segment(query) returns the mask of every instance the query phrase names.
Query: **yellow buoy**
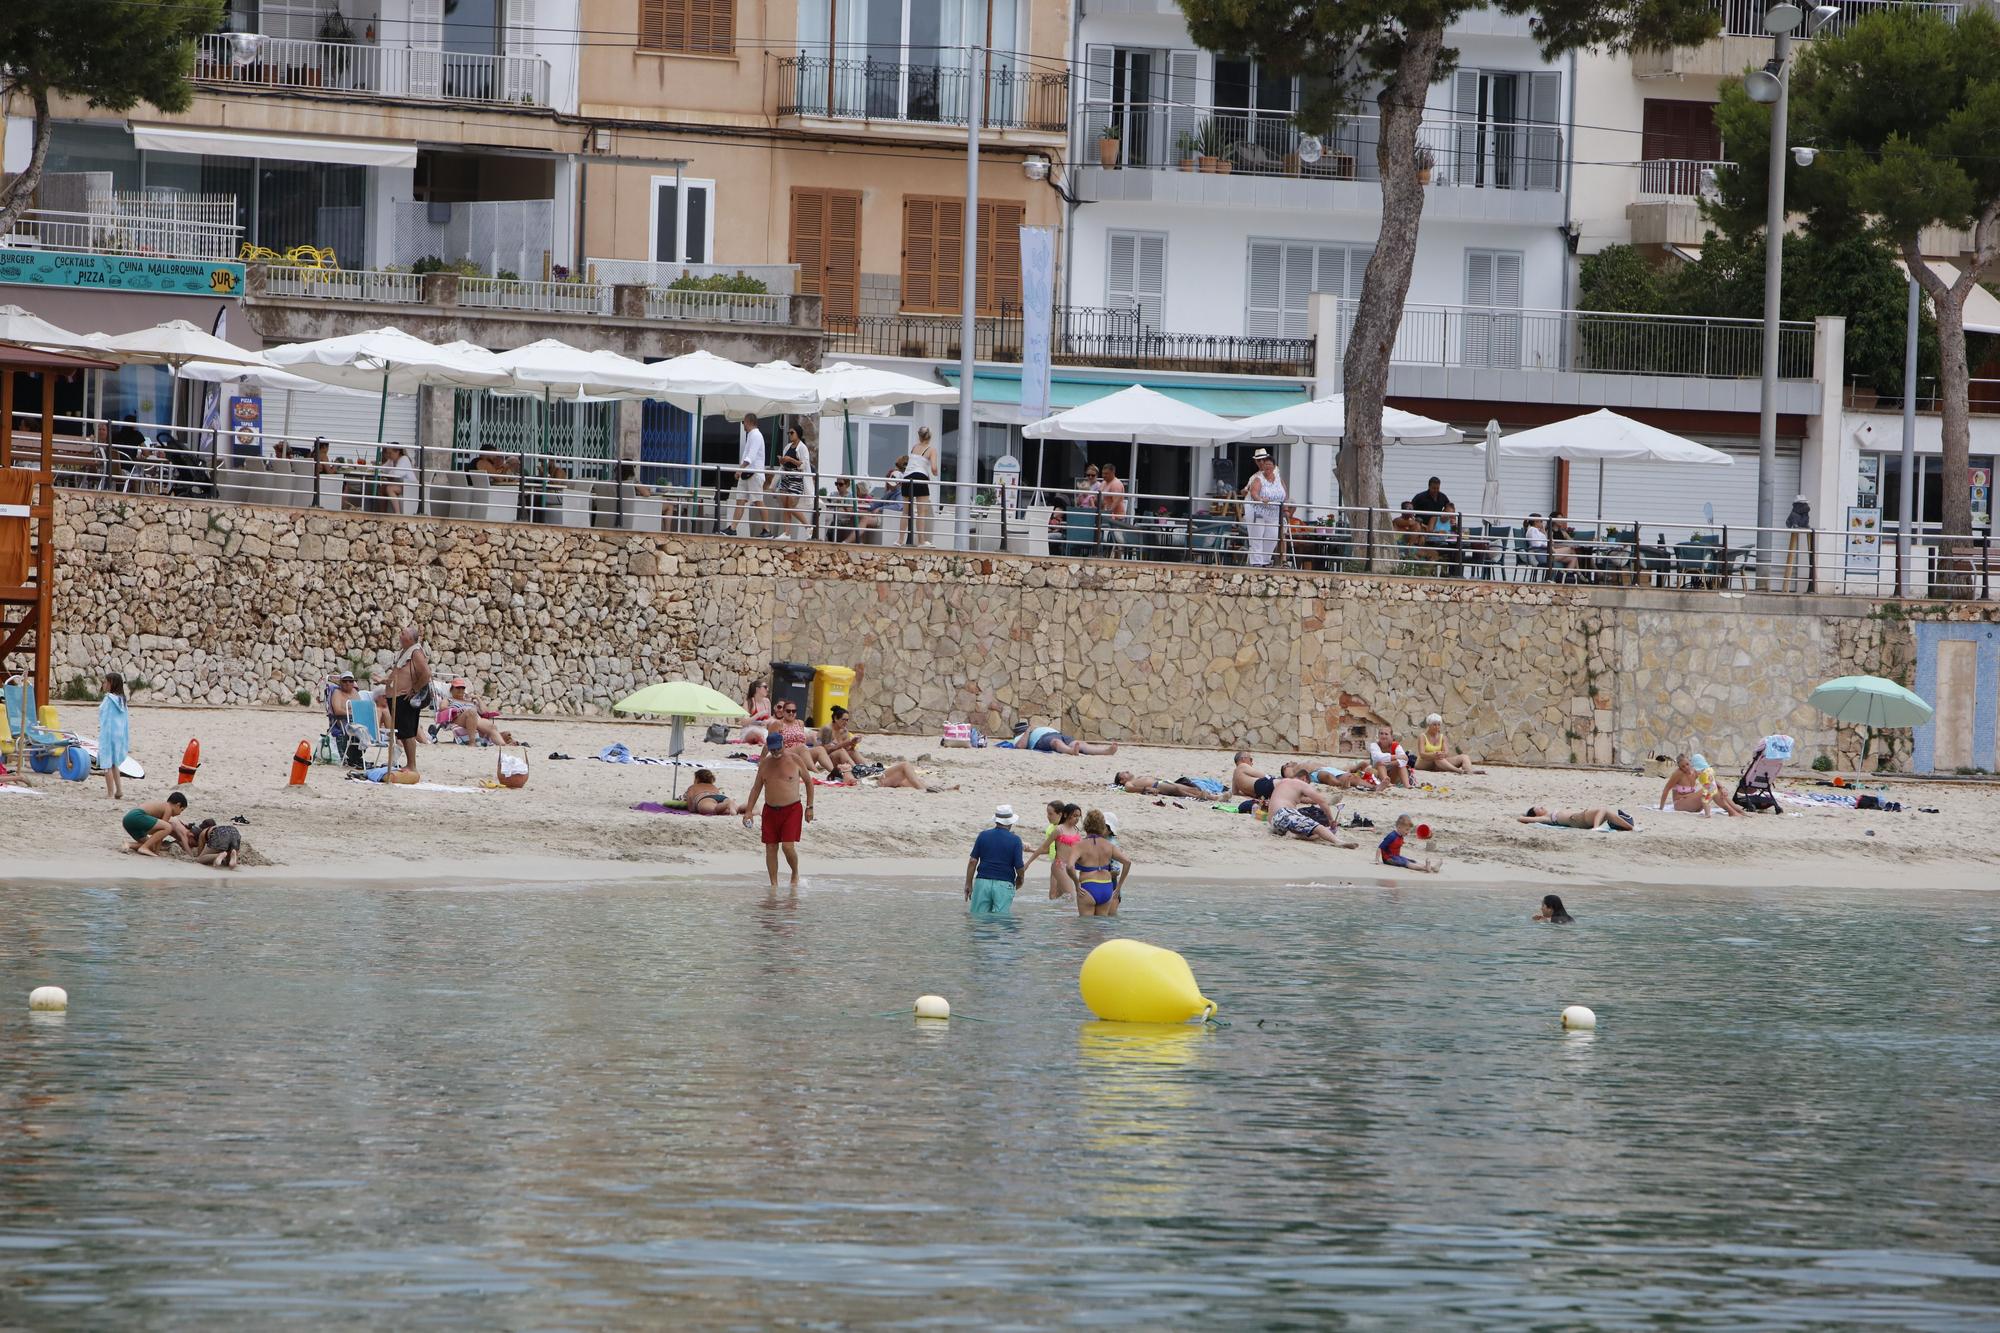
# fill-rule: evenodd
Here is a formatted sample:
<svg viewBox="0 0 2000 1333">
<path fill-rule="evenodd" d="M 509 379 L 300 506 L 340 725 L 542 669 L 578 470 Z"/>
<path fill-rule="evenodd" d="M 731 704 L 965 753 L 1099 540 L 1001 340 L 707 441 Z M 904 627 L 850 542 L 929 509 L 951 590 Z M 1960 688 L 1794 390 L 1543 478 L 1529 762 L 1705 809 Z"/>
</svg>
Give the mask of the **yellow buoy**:
<svg viewBox="0 0 2000 1333">
<path fill-rule="evenodd" d="M 935 995 L 918 996 L 914 1004 L 915 1017 L 927 1019 L 948 1019 L 950 1015 L 950 1006 L 943 997 Z"/>
<path fill-rule="evenodd" d="M 1214 1013 L 1217 1006 L 1203 996 L 1184 958 L 1176 952 L 1129 939 L 1114 939 L 1097 946 L 1087 957 L 1080 970 L 1079 987 L 1085 1004 L 1101 1019 L 1114 1022 L 1181 1023 L 1198 1016 L 1205 1018 Z"/>
</svg>

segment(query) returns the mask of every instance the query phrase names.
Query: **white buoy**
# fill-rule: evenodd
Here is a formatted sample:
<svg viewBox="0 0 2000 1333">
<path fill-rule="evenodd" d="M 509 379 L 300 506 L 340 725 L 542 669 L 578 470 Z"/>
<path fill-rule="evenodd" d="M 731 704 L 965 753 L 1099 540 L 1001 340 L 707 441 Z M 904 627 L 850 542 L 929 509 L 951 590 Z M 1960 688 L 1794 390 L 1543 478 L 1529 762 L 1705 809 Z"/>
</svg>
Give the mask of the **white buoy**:
<svg viewBox="0 0 2000 1333">
<path fill-rule="evenodd" d="M 1594 1030 L 1597 1024 L 1596 1014 L 1590 1008 L 1580 1005 L 1571 1005 L 1562 1010 L 1561 1023 L 1566 1030 Z"/>
<path fill-rule="evenodd" d="M 917 998 L 914 1005 L 915 1017 L 927 1019 L 948 1019 L 950 1015 L 950 1006 L 943 997 L 935 995 L 924 995 Z"/>
<path fill-rule="evenodd" d="M 63 988 L 51 985 L 38 987 L 31 992 L 29 999 L 30 1010 L 47 1011 L 65 1011 L 68 1005 L 68 996 Z"/>
</svg>

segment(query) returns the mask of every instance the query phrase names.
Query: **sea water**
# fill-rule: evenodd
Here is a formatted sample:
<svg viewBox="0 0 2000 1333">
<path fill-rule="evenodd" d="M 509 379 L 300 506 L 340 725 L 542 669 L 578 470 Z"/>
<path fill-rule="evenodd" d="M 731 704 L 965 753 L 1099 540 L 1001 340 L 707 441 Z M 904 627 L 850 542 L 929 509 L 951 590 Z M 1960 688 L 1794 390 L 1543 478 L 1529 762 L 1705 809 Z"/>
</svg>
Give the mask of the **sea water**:
<svg viewBox="0 0 2000 1333">
<path fill-rule="evenodd" d="M 1027 1326 L 1658 1327 L 1991 1329 L 2000 1325 L 2000 953 L 1986 894 L 1575 890 L 1572 927 L 1530 925 L 1534 895 L 1460 888 L 1137 884 L 1121 919 L 1083 921 L 1024 892 L 1010 921 L 968 921 L 957 885 L 817 880 L 794 900 L 745 882 L 425 891 L 337 885 L 266 887 L 235 877 L 149 888 L 9 887 L 0 951 L 0 1324 L 27 1325 L 479 1324 L 498 1327 Z M 1116 934 L 1182 950 L 1226 1027 L 1130 1028 L 1091 1022 L 1075 986 L 1086 951 Z M 45 981 L 70 990 L 66 1016 L 29 1014 L 26 993 Z M 949 1024 L 913 1021 L 911 999 L 932 991 L 952 1001 Z M 1596 1033 L 1564 1035 L 1556 1017 L 1571 1002 L 1597 1010 Z"/>
</svg>

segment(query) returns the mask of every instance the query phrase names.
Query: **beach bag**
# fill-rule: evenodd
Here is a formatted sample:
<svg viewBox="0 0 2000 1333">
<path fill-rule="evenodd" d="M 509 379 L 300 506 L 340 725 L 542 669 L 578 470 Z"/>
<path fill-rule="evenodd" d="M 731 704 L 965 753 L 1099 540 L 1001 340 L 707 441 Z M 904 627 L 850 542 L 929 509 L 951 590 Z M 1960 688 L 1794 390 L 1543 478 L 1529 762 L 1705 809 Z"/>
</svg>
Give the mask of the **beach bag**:
<svg viewBox="0 0 2000 1333">
<path fill-rule="evenodd" d="M 706 728 L 705 737 L 707 742 L 715 744 L 727 744 L 729 740 L 729 728 L 723 723 L 712 723 Z"/>
<path fill-rule="evenodd" d="M 943 729 L 940 745 L 947 748 L 971 748 L 974 743 L 974 729 L 967 723 L 947 723 Z"/>
</svg>

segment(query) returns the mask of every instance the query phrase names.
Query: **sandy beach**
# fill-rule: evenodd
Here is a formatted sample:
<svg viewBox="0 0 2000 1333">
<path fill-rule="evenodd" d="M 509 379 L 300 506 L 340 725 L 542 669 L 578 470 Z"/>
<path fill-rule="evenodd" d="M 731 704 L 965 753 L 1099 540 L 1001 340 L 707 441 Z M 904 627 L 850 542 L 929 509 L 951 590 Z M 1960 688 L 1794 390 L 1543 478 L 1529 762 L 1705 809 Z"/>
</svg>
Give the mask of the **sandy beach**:
<svg viewBox="0 0 2000 1333">
<path fill-rule="evenodd" d="M 1493 767 L 1485 776 L 1430 778 L 1438 789 L 1347 794 L 1345 813 L 1375 820 L 1375 838 L 1404 810 L 1435 829 L 1429 853 L 1445 862 L 1436 878 L 1374 864 L 1369 829 L 1353 830 L 1361 850 L 1324 849 L 1273 836 L 1253 817 L 1114 791 L 1110 777 L 1124 767 L 1150 776 L 1227 776 L 1228 756 L 1211 752 L 1129 746 L 1114 758 L 940 748 L 935 738 L 882 736 L 867 747 L 870 758 L 915 758 L 952 793 L 822 787 L 802 849 L 807 874 L 962 877 L 965 850 L 999 801 L 1014 804 L 1026 835 L 1039 833 L 1043 803 L 1057 798 L 1116 813 L 1123 845 L 1136 862 L 1135 891 L 1152 875 L 1201 880 L 1220 889 L 1242 881 L 1399 882 L 1573 886 L 1608 884 L 1883 887 L 1920 880 L 1928 887 L 1989 888 L 2000 847 L 2000 786 L 1892 779 L 1884 798 L 1903 803 L 1900 814 L 1825 807 L 1731 820 L 1656 811 L 1661 779 L 1630 771 Z M 128 806 L 166 794 L 186 740 L 199 737 L 204 759 L 189 792 L 193 817 L 245 817 L 246 865 L 235 878 L 441 884 L 573 881 L 689 876 L 762 877 L 761 845 L 739 820 L 637 812 L 634 803 L 666 800 L 675 776 L 670 767 L 608 764 L 591 757 L 619 740 L 639 755 L 665 755 L 668 727 L 625 720 L 507 720 L 533 756 L 530 786 L 520 792 L 478 788 L 494 768 L 493 750 L 425 744 L 417 765 L 424 781 L 465 791 L 402 788 L 345 780 L 345 769 L 316 765 L 302 788 L 285 785 L 295 745 L 320 733 L 320 714 L 305 709 L 133 708 L 134 753 L 148 769 L 114 804 L 98 778 L 79 784 L 31 775 L 34 795 L 0 794 L 0 859 L 13 877 L 91 882 L 213 879 L 222 873 L 175 859 L 146 860 L 126 853 L 117 820 Z M 1529 827 L 1514 821 L 1530 803 L 1623 807 L 1639 820 L 1634 834 Z M 740 802 L 753 774 L 725 748 L 690 739 L 688 758 L 715 764 L 722 787 Z M 1793 772 L 1788 786 L 1809 793 L 1818 774 Z M 1039 865 L 1025 896 L 1047 893 Z M 83 727 L 89 714 L 72 704 L 64 718 Z M 1284 756 L 1258 754 L 1268 768 Z"/>
</svg>

